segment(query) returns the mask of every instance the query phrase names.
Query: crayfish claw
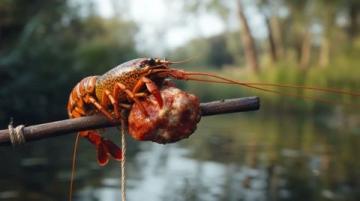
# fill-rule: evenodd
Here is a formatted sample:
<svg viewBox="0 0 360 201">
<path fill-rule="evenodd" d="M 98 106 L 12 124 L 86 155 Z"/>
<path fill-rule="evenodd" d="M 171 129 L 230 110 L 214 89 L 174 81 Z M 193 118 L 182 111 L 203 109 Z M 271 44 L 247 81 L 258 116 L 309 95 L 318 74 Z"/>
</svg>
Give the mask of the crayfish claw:
<svg viewBox="0 0 360 201">
<path fill-rule="evenodd" d="M 116 160 L 122 160 L 122 150 L 115 144 L 111 141 L 107 139 L 105 139 L 104 138 L 103 143 L 106 148 L 108 152 L 108 154 L 109 154 Z"/>
<path fill-rule="evenodd" d="M 109 159 L 107 147 L 102 143 L 100 143 L 96 146 L 97 152 L 97 159 L 98 163 L 100 166 L 104 166 L 108 163 Z"/>
</svg>

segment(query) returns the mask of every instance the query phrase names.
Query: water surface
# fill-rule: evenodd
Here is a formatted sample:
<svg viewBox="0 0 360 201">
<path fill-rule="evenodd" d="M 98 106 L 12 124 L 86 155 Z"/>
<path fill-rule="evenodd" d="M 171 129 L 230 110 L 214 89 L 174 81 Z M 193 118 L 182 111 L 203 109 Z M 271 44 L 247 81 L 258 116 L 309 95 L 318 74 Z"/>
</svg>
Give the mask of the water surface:
<svg viewBox="0 0 360 201">
<path fill-rule="evenodd" d="M 129 138 L 128 143 L 127 168 L 128 200 L 167 200 L 171 201 L 200 200 L 208 201 L 217 200 L 242 200 L 246 201 L 271 200 L 360 200 L 360 163 L 357 156 L 360 152 L 360 136 L 359 117 L 355 116 L 346 119 L 335 116 L 322 117 L 300 116 L 272 116 L 253 113 L 247 114 L 223 115 L 203 118 L 196 132 L 188 139 L 176 144 L 160 145 L 149 142 L 136 142 Z M 0 182 L 0 200 L 67 200 L 71 155 L 74 136 L 65 136 L 58 138 L 31 143 L 19 148 L 0 148 L 0 154 L 2 160 Z M 120 200 L 120 170 L 119 163 L 113 161 L 105 167 L 100 167 L 96 164 L 94 148 L 84 140 L 80 145 L 74 196 L 74 200 Z M 107 134 L 117 136 L 113 139 L 119 142 L 118 133 L 115 129 Z"/>
</svg>

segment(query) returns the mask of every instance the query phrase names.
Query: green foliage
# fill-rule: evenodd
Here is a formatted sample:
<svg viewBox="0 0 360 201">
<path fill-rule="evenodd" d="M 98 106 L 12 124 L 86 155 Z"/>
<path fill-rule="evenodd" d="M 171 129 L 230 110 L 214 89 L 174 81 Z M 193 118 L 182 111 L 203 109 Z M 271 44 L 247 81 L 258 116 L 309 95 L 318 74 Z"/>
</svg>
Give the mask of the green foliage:
<svg viewBox="0 0 360 201">
<path fill-rule="evenodd" d="M 30 123 L 62 118 L 66 115 L 65 107 L 69 93 L 74 85 L 85 76 L 101 74 L 110 68 L 124 61 L 137 57 L 134 36 L 138 29 L 134 22 L 117 18 L 105 19 L 96 15 L 91 8 L 86 12 L 80 11 L 80 7 L 70 7 L 68 1 L 44 1 L 6 0 L 0 2 L 0 85 L 0 120 L 5 126 L 10 116 L 16 117 L 16 121 Z M 310 1 L 278 1 L 274 4 L 264 4 L 271 9 L 282 9 L 289 12 L 285 15 L 274 14 L 279 20 L 283 37 L 284 54 L 277 62 L 271 62 L 263 58 L 269 58 L 268 40 L 257 40 L 257 49 L 261 59 L 262 69 L 258 74 L 244 70 L 244 50 L 240 42 L 241 30 L 227 29 L 227 33 L 223 33 L 207 38 L 197 38 L 177 49 L 170 52 L 167 56 L 173 60 L 193 59 L 188 63 L 197 70 L 210 71 L 215 69 L 214 73 L 242 81 L 307 85 L 359 91 L 359 67 L 360 49 L 357 26 L 356 2 L 332 1 L 328 3 L 319 0 L 314 2 Z M 290 111 L 295 108 L 313 110 L 329 107 L 310 100 L 300 102 L 273 94 L 234 86 L 192 83 L 185 85 L 204 100 L 259 94 L 274 110 Z M 214 0 L 204 2 L 196 1 L 183 3 L 188 7 L 190 12 L 207 11 L 219 15 L 225 21 L 237 10 L 230 7 L 234 4 Z M 324 34 L 313 34 L 310 64 L 307 69 L 299 69 L 299 55 L 303 41 L 301 33 L 313 24 L 315 19 Z M 336 95 L 325 95 L 308 91 L 276 89 L 284 92 L 336 100 L 347 103 L 355 103 L 357 99 Z M 328 38 L 331 43 L 329 49 L 330 61 L 328 66 L 319 66 L 318 57 L 321 53 L 321 37 L 329 35 L 326 31 L 337 30 Z M 316 11 L 326 3 L 325 9 L 333 12 L 332 16 L 344 16 L 350 25 L 341 25 L 337 23 L 327 23 L 329 16 Z M 244 2 L 245 11 L 248 3 Z M 330 25 L 336 28 L 327 29 Z"/>
<path fill-rule="evenodd" d="M 83 34 L 89 38 L 82 42 L 74 51 L 75 57 L 80 58 L 75 61 L 75 67 L 77 71 L 84 72 L 91 71 L 97 74 L 101 74 L 120 63 L 135 58 L 137 54 L 135 48 L 135 43 L 133 37 L 136 31 L 135 23 L 123 21 L 116 19 L 105 20 L 99 17 L 91 17 L 83 22 L 84 33 Z"/>
<path fill-rule="evenodd" d="M 210 50 L 210 46 L 207 40 L 201 39 L 196 39 L 191 41 L 188 45 L 181 47 L 169 53 L 167 56 L 173 60 L 182 60 L 190 58 L 196 58 L 192 63 L 191 61 L 191 65 L 209 65 L 208 59 L 210 58 L 208 57 Z"/>
<path fill-rule="evenodd" d="M 193 66 L 209 66 L 213 68 L 218 68 L 224 65 L 232 64 L 235 62 L 233 52 L 238 47 L 229 48 L 227 44 L 232 43 L 228 39 L 225 34 L 221 34 L 212 37 L 206 38 L 199 38 L 192 40 L 186 45 L 176 49 L 170 52 L 167 56 L 175 60 L 182 60 L 190 58 L 194 58 L 189 65 Z"/>
<path fill-rule="evenodd" d="M 192 66 L 207 66 L 209 69 L 201 68 L 204 72 L 216 68 L 215 74 L 219 74 L 242 81 L 299 85 L 305 85 L 317 87 L 334 88 L 357 92 L 359 88 L 359 65 L 360 51 L 358 28 L 359 23 L 358 12 L 360 7 L 352 1 L 333 0 L 329 1 L 318 0 L 314 1 L 297 1 L 262 1 L 257 5 L 269 21 L 268 32 L 272 29 L 272 33 L 277 36 L 279 41 L 266 39 L 261 40 L 257 39 L 257 53 L 261 61 L 261 71 L 257 74 L 247 71 L 242 68 L 244 64 L 244 49 L 241 42 L 241 30 L 228 31 L 215 37 L 196 39 L 191 41 L 172 53 L 171 57 L 177 55 L 197 58 Z M 300 112 L 306 111 L 319 112 L 330 111 L 338 105 L 349 105 L 358 103 L 358 98 L 345 95 L 324 93 L 307 90 L 297 89 L 275 88 L 270 89 L 292 96 L 309 97 L 311 98 L 297 98 L 266 92 L 257 91 L 256 94 L 260 95 L 266 104 L 265 110 L 280 112 L 289 112 L 293 111 Z M 215 84 L 207 84 L 206 89 L 195 84 L 186 85 L 192 89 L 204 99 L 209 99 L 231 97 L 237 97 L 237 94 L 249 94 L 249 90 L 242 87 L 231 87 Z M 196 1 L 186 4 L 192 8 L 192 12 L 199 12 L 205 9 L 209 12 L 216 11 L 226 26 L 229 20 L 221 17 L 235 14 L 229 12 L 238 12 L 237 8 L 227 10 L 228 15 L 222 15 L 216 1 L 209 1 L 203 2 Z M 269 42 L 273 42 L 274 47 L 278 48 L 278 59 L 271 59 L 274 52 L 270 48 Z M 321 101 L 316 101 L 313 99 L 323 99 L 342 104 L 326 104 Z M 251 3 L 243 1 L 245 12 Z M 219 38 L 226 38 L 220 42 L 213 42 Z M 211 50 L 218 50 L 217 54 L 212 54 Z M 229 4 L 219 4 L 227 8 Z M 275 11 L 286 11 L 281 14 Z M 215 96 L 210 92 L 216 92 Z M 276 27 L 274 23 L 279 23 Z M 232 62 L 222 62 L 226 60 Z M 226 50 L 227 54 L 222 53 Z M 255 92 L 251 90 L 250 94 Z"/>
<path fill-rule="evenodd" d="M 7 42 L 0 45 L 0 86 L 0 121 L 2 126 L 7 125 L 10 117 L 16 117 L 15 122 L 33 123 L 54 120 L 66 117 L 66 105 L 69 94 L 74 85 L 84 77 L 101 73 L 124 61 L 137 57 L 133 38 L 136 27 L 132 22 L 115 19 L 104 19 L 95 15 L 78 17 L 76 9 L 68 7 L 66 1 L 52 1 L 48 3 L 40 2 L 29 5 L 28 0 L 0 3 L 0 10 L 6 10 L 4 17 L 9 21 L 0 21 L 1 32 L 5 33 L 1 39 Z M 22 15 L 14 15 L 14 13 L 22 13 Z"/>
</svg>

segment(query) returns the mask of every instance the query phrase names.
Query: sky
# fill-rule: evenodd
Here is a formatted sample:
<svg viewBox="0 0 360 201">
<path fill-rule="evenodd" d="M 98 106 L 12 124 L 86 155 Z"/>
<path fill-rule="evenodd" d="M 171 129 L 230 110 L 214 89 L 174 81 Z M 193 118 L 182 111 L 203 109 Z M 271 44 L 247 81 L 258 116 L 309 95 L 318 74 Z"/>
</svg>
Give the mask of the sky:
<svg viewBox="0 0 360 201">
<path fill-rule="evenodd" d="M 171 1 L 165 0 L 133 0 L 129 1 L 125 0 L 95 0 L 96 6 L 101 16 L 107 17 L 111 17 L 117 14 L 124 18 L 135 21 L 139 27 L 139 33 L 135 36 L 137 43 L 137 48 L 140 52 L 144 52 L 150 56 L 162 56 L 167 50 L 171 50 L 184 44 L 193 38 L 213 36 L 225 31 L 225 29 L 235 30 L 239 28 L 237 20 L 236 12 L 232 12 L 228 19 L 228 22 L 224 23 L 218 16 L 210 12 L 202 12 L 197 15 L 193 15 L 185 12 L 182 5 L 182 1 L 175 0 Z M 249 19 L 249 23 L 253 31 L 254 37 L 261 38 L 266 37 L 266 31 L 262 17 L 258 12 L 255 7 L 248 6 L 245 11 Z M 126 12 L 121 12 L 121 10 L 126 10 Z"/>
</svg>

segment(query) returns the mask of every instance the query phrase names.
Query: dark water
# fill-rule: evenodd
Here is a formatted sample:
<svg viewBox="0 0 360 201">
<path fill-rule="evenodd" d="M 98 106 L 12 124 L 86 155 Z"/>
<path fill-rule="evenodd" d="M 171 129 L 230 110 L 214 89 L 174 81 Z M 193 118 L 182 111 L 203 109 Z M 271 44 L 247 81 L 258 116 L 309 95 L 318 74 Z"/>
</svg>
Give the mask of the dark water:
<svg viewBox="0 0 360 201">
<path fill-rule="evenodd" d="M 128 200 L 167 200 L 171 201 L 194 200 L 231 200 L 235 201 L 284 200 L 360 200 L 360 135 L 359 116 L 353 115 L 345 118 L 340 115 L 333 115 L 321 118 L 315 118 L 310 116 L 298 117 L 287 116 L 277 117 L 254 113 L 250 115 L 246 114 L 227 115 L 203 118 L 196 133 L 187 140 L 172 145 L 158 145 L 153 143 L 128 140 L 127 170 Z M 1 163 L 0 168 L 0 200 L 67 200 L 71 155 L 74 136 L 67 136 L 54 139 L 32 143 L 19 148 L 0 148 Z M 95 160 L 95 152 L 90 144 L 84 141 L 80 145 L 74 200 L 120 200 L 120 172 L 119 163 L 113 161 L 105 167 L 98 167 Z M 116 131 L 111 135 L 118 135 Z"/>
</svg>

